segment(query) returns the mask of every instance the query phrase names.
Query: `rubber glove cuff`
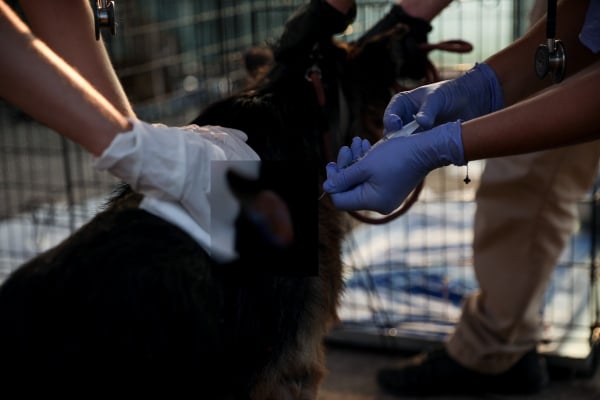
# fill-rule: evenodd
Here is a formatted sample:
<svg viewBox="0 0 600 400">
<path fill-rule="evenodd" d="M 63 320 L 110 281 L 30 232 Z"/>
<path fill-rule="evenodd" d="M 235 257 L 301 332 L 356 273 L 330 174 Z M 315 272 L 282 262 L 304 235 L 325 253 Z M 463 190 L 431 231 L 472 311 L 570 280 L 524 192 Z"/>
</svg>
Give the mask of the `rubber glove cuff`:
<svg viewBox="0 0 600 400">
<path fill-rule="evenodd" d="M 466 121 L 502 109 L 505 105 L 501 86 L 496 74 L 487 63 L 478 63 L 461 76 L 453 80 L 442 82 L 435 91 L 440 91 L 441 95 L 432 94 L 428 96 L 417 114 L 416 118 L 420 125 L 426 129 L 432 127 L 437 123 L 441 123 L 459 119 Z"/>
<path fill-rule="evenodd" d="M 431 136 L 432 141 L 430 147 L 432 150 L 431 154 L 434 156 L 430 170 L 452 164 L 458 166 L 465 165 L 467 162 L 464 155 L 464 148 L 462 140 L 462 121 L 457 121 L 438 126 L 426 134 Z"/>
<path fill-rule="evenodd" d="M 487 93 L 489 96 L 489 112 L 493 112 L 505 107 L 501 84 L 494 70 L 485 62 L 476 63 L 476 65 L 465 75 L 472 76 L 472 80 L 482 80 L 481 84 L 489 86 Z"/>
</svg>

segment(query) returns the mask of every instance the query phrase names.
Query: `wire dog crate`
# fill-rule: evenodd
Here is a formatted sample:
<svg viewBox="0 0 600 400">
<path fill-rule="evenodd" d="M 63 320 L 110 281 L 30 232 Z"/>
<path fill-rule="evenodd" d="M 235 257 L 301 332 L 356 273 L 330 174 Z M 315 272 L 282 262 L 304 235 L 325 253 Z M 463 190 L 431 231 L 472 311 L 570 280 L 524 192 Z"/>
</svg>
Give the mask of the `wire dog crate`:
<svg viewBox="0 0 600 400">
<path fill-rule="evenodd" d="M 463 298 L 479 287 L 474 274 L 472 255 L 474 200 L 475 193 L 484 162 L 469 166 L 469 175 L 474 181 L 467 188 L 463 182 L 465 170 L 454 166 L 429 175 L 418 200 L 404 215 L 384 225 L 359 225 L 349 236 L 344 253 L 344 261 L 347 267 L 346 290 L 340 309 L 341 325 L 328 337 L 332 343 L 391 350 L 418 351 L 440 345 L 451 333 L 460 315 Z M 595 186 L 579 204 L 580 216 L 579 224 L 559 260 L 546 293 L 542 313 L 544 334 L 539 350 L 553 365 L 590 373 L 595 367 L 595 351 L 598 339 L 599 301 L 596 273 L 600 255 L 596 238 L 600 229 L 597 218 L 598 194 Z"/>
<path fill-rule="evenodd" d="M 185 125 L 209 103 L 230 93 L 244 84 L 243 52 L 251 46 L 268 42 L 279 35 L 288 16 L 303 1 L 239 1 L 235 2 L 209 1 L 178 1 L 176 6 L 168 0 L 142 1 L 116 2 L 117 36 L 102 32 L 111 60 L 137 114 L 143 120 L 176 126 Z M 26 115 L 0 100 L 0 282 L 11 271 L 26 260 L 58 243 L 97 212 L 116 183 L 108 174 L 100 174 L 93 170 L 91 157 L 77 146 L 32 120 Z"/>
<path fill-rule="evenodd" d="M 471 163 L 470 174 L 474 182 L 468 186 L 463 185 L 464 170 L 450 166 L 429 176 L 417 203 L 401 218 L 381 226 L 358 225 L 347 241 L 344 256 L 347 289 L 339 310 L 343 325 L 329 336 L 332 341 L 385 348 L 418 349 L 438 343 L 449 334 L 460 313 L 459 304 L 464 295 L 477 288 L 471 266 L 472 223 L 477 175 L 484 163 Z M 118 74 L 140 118 L 174 125 L 186 124 L 207 104 L 239 88 L 245 78 L 241 55 L 249 47 L 271 41 L 279 35 L 286 19 L 303 1 L 178 1 L 176 8 L 171 1 L 135 1 L 117 2 L 117 36 L 103 36 Z M 58 243 L 101 209 L 104 199 L 116 182 L 109 176 L 95 172 L 89 155 L 10 106 L 0 103 L 0 281 L 23 262 Z M 543 320 L 548 328 L 545 352 L 555 360 L 588 366 L 598 317 L 596 286 L 596 188 L 581 202 L 581 209 L 590 213 L 562 256 L 547 294 Z M 529 2 L 506 0 L 465 0 L 454 2 L 435 20 L 429 38 L 431 42 L 460 38 L 473 43 L 474 51 L 468 54 L 431 53 L 430 58 L 444 76 L 451 76 L 507 45 L 525 29 Z M 350 39 L 367 29 L 390 8 L 391 1 L 361 1 Z"/>
<path fill-rule="evenodd" d="M 405 215 L 383 225 L 359 225 L 347 239 L 344 260 L 348 269 L 346 277 L 346 291 L 339 310 L 342 323 L 329 337 L 330 342 L 381 349 L 417 351 L 440 345 L 451 334 L 460 315 L 463 298 L 479 287 L 472 266 L 473 221 L 475 209 L 475 194 L 485 162 L 470 163 L 469 175 L 473 180 L 471 185 L 463 185 L 464 168 L 448 167 L 428 175 L 418 200 Z M 597 217 L 598 189 L 595 185 L 578 205 L 580 213 L 579 223 L 557 263 L 541 310 L 544 332 L 540 350 L 551 364 L 585 372 L 595 369 L 600 317 L 597 277 L 598 251 L 597 234 L 600 230 Z M 433 24 L 432 42 L 454 38 L 473 40 L 475 53 L 468 56 L 442 53 L 432 55 L 432 60 L 442 74 L 451 77 L 507 45 L 528 28 L 528 13 L 534 2 L 466 1 L 452 4 Z M 485 34 L 492 31 L 499 32 L 498 36 Z"/>
</svg>

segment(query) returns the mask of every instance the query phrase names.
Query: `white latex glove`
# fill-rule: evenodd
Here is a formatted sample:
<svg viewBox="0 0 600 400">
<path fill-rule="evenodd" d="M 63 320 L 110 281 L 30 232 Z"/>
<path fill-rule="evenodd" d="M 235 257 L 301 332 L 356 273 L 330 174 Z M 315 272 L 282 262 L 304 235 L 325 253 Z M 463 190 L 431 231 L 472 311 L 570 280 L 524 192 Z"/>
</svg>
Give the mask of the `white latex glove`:
<svg viewBox="0 0 600 400">
<path fill-rule="evenodd" d="M 230 261 L 236 257 L 234 223 L 240 209 L 239 204 L 227 186 L 225 175 L 227 169 L 232 168 L 249 178 L 258 178 L 260 157 L 245 143 L 247 136 L 242 131 L 215 126 L 203 126 L 191 125 L 179 128 L 168 127 L 160 124 L 149 124 L 132 118 L 133 130 L 117 135 L 109 146 L 95 162 L 95 169 L 105 170 L 127 183 L 135 190 L 145 195 L 140 207 L 175 224 L 187 232 L 218 261 Z"/>
</svg>

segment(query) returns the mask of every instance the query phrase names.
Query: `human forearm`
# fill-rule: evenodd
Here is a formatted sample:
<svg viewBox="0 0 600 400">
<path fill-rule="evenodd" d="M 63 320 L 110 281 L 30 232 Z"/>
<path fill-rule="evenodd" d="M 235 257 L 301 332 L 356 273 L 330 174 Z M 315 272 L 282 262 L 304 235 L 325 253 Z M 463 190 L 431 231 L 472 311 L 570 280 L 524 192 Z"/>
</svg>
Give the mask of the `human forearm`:
<svg viewBox="0 0 600 400">
<path fill-rule="evenodd" d="M 124 115 L 134 116 L 133 110 L 125 94 L 113 68 L 102 40 L 95 40 L 94 22 L 89 0 L 55 0 L 51 1 L 21 0 L 20 4 L 26 14 L 31 29 L 35 35 L 43 41 L 57 54 L 73 67 Z"/>
<path fill-rule="evenodd" d="M 353 8 L 355 4 L 355 0 L 326 0 L 327 4 L 328 3 L 337 10 L 341 12 L 342 14 L 346 14 Z"/>
<path fill-rule="evenodd" d="M 596 63 L 564 81 L 561 85 L 552 86 L 535 96 L 497 112 L 466 122 L 462 124 L 462 135 L 465 157 L 468 161 L 530 152 L 597 139 L 600 132 L 600 98 L 598 94 L 600 87 L 600 60 Z"/>
<path fill-rule="evenodd" d="M 50 50 L 41 40 L 37 39 L 4 2 L 0 2 L 0 46 L 3 50 L 3 57 L 0 57 L 0 96 L 44 124 L 80 145 L 93 154 L 98 155 L 106 148 L 116 134 L 130 129 L 129 121 L 93 87 L 62 59 Z"/>
<path fill-rule="evenodd" d="M 427 21 L 431 21 L 445 8 L 454 0 L 397 0 L 396 4 L 400 5 L 409 16 Z"/>
<path fill-rule="evenodd" d="M 495 71 L 502 86 L 505 103 L 510 105 L 552 84 L 552 80 L 548 77 L 542 81 L 536 76 L 534 66 L 534 54 L 539 45 L 546 42 L 546 18 L 544 17 L 537 22 L 527 33 L 506 48 L 490 57 L 486 61 Z M 596 60 L 596 56 L 579 41 L 579 33 L 584 20 L 589 2 L 580 0 L 566 0 L 558 2 L 557 15 L 556 37 L 564 43 L 568 56 L 566 70 L 566 77 L 571 76 Z"/>
</svg>

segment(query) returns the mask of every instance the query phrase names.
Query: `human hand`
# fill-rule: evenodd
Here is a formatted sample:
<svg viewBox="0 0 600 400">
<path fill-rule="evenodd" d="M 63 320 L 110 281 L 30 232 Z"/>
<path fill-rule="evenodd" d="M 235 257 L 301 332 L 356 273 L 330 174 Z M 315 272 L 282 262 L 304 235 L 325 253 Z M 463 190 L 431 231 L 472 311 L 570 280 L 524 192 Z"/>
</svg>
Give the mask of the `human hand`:
<svg viewBox="0 0 600 400">
<path fill-rule="evenodd" d="M 210 167 L 211 161 L 238 160 L 259 160 L 258 156 L 245 142 L 247 138 L 243 131 L 215 126 L 204 126 L 190 125 L 182 127 L 170 127 L 160 124 L 149 124 L 132 118 L 133 130 L 117 135 L 110 145 L 96 161 L 95 165 L 97 169 L 106 170 L 129 184 L 132 188 L 145 194 L 168 200 L 183 201 L 192 186 L 204 192 L 208 191 Z"/>
<path fill-rule="evenodd" d="M 504 107 L 504 101 L 499 81 L 493 70 L 485 63 L 478 63 L 463 75 L 457 78 L 422 86 L 412 90 L 396 94 L 389 103 L 384 113 L 384 134 L 400 130 L 403 125 L 415 118 L 423 129 L 429 129 L 435 125 L 459 119 L 465 121 L 495 111 Z"/>
<path fill-rule="evenodd" d="M 239 211 L 239 204 L 229 189 L 225 177 L 228 170 L 232 169 L 250 178 L 258 178 L 260 157 L 245 143 L 247 137 L 242 131 L 216 126 L 203 126 L 191 125 L 179 128 L 168 127 L 160 124 L 150 124 L 137 120 L 131 120 L 134 129 L 116 136 L 110 145 L 95 162 L 95 169 L 106 170 L 145 196 L 140 207 L 175 224 L 189 233 L 212 254 L 223 260 L 228 260 L 235 257 L 233 224 Z"/>
<path fill-rule="evenodd" d="M 368 140 L 359 138 L 360 137 L 354 137 L 352 141 L 350 146 L 342 146 L 338 152 L 337 161 L 337 167 L 341 169 L 346 167 L 357 161 L 358 159 L 362 157 L 370 150 L 371 146 L 370 142 Z"/>
<path fill-rule="evenodd" d="M 371 147 L 355 137 L 352 148 L 343 146 L 338 153 L 338 163 L 329 163 L 326 168 L 327 178 L 322 188 L 329 193 L 335 206 L 343 210 L 371 210 L 386 214 L 390 213 L 400 205 L 408 195 L 425 177 L 432 170 L 449 164 L 464 165 L 465 161 L 461 135 L 461 121 L 445 124 L 415 135 L 382 140 Z"/>
</svg>

